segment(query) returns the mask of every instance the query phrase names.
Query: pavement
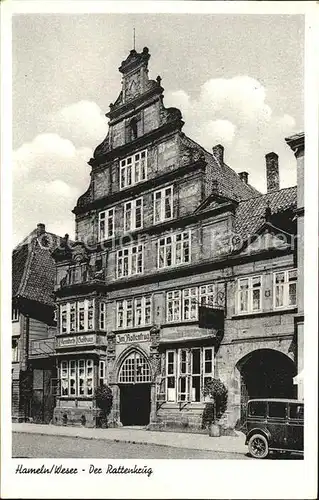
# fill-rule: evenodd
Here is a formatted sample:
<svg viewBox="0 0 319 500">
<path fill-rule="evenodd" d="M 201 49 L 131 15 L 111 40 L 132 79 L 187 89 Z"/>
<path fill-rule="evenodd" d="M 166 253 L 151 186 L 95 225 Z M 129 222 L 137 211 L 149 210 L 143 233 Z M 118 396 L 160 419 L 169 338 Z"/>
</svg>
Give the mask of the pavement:
<svg viewBox="0 0 319 500">
<path fill-rule="evenodd" d="M 147 444 L 187 449 L 225 452 L 230 453 L 247 453 L 247 448 L 245 444 L 245 435 L 240 432 L 236 432 L 236 436 L 229 436 L 211 437 L 201 434 L 172 432 L 156 431 L 150 431 L 143 428 L 129 427 L 113 428 L 103 429 L 97 428 L 71 427 L 40 424 L 24 423 L 12 423 L 12 431 L 15 433 L 22 433 L 69 437 L 86 439 L 101 440 L 132 443 Z"/>
</svg>

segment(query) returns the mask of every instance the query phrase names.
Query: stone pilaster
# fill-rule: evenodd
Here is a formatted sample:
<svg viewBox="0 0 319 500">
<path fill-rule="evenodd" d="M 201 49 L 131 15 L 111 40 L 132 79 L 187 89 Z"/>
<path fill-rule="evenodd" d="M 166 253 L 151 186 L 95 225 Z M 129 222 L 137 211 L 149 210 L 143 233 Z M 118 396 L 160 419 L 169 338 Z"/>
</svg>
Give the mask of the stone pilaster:
<svg viewBox="0 0 319 500">
<path fill-rule="evenodd" d="M 151 375 L 151 403 L 150 424 L 156 423 L 157 418 L 157 378 L 160 373 L 160 365 L 161 359 L 159 351 L 160 329 L 158 326 L 155 325 L 151 328 L 150 333 L 151 342 L 150 349 L 150 353 Z"/>
<path fill-rule="evenodd" d="M 120 389 L 117 384 L 116 375 L 115 363 L 116 353 L 116 337 L 115 333 L 111 331 L 107 333 L 107 339 L 106 362 L 107 376 L 108 384 L 112 390 L 113 396 L 113 402 L 111 411 L 108 420 L 109 426 L 114 427 L 121 426 L 120 417 Z"/>
</svg>

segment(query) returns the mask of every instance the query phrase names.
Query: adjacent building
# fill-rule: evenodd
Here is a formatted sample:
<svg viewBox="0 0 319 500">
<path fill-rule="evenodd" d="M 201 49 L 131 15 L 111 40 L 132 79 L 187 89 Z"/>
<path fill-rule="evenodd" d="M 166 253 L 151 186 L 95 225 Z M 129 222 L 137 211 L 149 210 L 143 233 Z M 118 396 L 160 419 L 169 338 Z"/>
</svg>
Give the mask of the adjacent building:
<svg viewBox="0 0 319 500">
<path fill-rule="evenodd" d="M 38 224 L 37 228 L 28 235 L 14 250 L 12 254 L 12 415 L 13 421 L 23 421 L 27 420 L 42 423 L 48 423 L 52 420 L 54 404 L 53 380 L 56 379 L 55 348 L 56 323 L 54 297 L 55 264 L 51 254 L 52 250 L 57 246 L 58 238 L 55 234 L 46 232 L 44 224 Z"/>
<path fill-rule="evenodd" d="M 304 380 L 303 376 L 304 360 L 304 293 L 303 289 L 304 285 L 304 168 L 305 140 L 304 133 L 298 133 L 286 139 L 287 144 L 290 146 L 295 155 L 297 162 L 297 184 L 298 188 L 296 217 L 297 221 L 297 265 L 299 274 L 298 287 L 298 311 L 295 317 L 295 331 L 297 351 L 296 355 L 297 371 L 297 376 L 294 378 L 298 388 L 298 398 L 303 400 L 304 394 Z"/>
<path fill-rule="evenodd" d="M 217 145 L 207 151 L 183 133 L 183 121 L 179 109 L 164 107 L 161 77 L 151 80 L 148 75 L 149 50 L 145 47 L 141 53 L 132 50 L 119 68 L 122 75 L 122 88 L 115 102 L 110 105 L 108 135 L 96 149 L 90 161 L 91 177 L 89 188 L 79 199 L 75 208 L 76 243 L 70 244 L 68 236 L 53 254 L 56 264 L 56 285 L 57 324 L 56 353 L 59 387 L 54 414 L 54 424 L 95 426 L 96 416 L 94 389 L 104 382 L 112 388 L 114 399 L 110 421 L 112 425 L 148 425 L 152 427 L 178 427 L 200 428 L 204 404 L 203 389 L 206 379 L 219 377 L 229 388 L 228 406 L 224 424 L 231 427 L 239 424 L 245 413 L 246 401 L 251 397 L 295 397 L 293 379 L 297 372 L 297 360 L 294 324 L 297 307 L 296 217 L 297 187 L 280 189 L 278 156 L 273 152 L 266 155 L 267 194 L 262 194 L 249 184 L 248 172 L 237 173 L 225 163 L 223 146 Z"/>
</svg>

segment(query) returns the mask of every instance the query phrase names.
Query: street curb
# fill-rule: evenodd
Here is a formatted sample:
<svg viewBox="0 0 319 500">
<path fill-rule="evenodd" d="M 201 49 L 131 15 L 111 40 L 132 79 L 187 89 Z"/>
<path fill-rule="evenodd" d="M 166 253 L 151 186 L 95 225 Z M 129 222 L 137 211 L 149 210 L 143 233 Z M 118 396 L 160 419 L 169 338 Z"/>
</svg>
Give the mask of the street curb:
<svg viewBox="0 0 319 500">
<path fill-rule="evenodd" d="M 234 454 L 238 455 L 242 455 L 243 452 L 239 451 L 225 450 L 220 449 L 202 448 L 197 448 L 186 446 L 177 446 L 173 444 L 169 444 L 155 443 L 147 441 L 137 441 L 133 440 L 121 439 L 93 436 L 89 437 L 79 435 L 55 434 L 40 432 L 28 432 L 24 430 L 13 430 L 12 433 L 21 434 L 32 434 L 44 436 L 75 438 L 98 441 L 99 440 L 121 443 L 134 444 L 150 445 L 164 447 L 182 449 L 213 452 Z"/>
</svg>

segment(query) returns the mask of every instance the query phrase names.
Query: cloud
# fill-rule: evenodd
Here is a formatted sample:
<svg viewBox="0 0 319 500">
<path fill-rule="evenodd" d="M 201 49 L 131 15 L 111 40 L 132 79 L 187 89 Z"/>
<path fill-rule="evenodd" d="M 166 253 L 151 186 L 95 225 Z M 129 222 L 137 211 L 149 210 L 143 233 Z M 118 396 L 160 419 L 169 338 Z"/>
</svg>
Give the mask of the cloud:
<svg viewBox="0 0 319 500">
<path fill-rule="evenodd" d="M 47 230 L 62 235 L 68 232 L 73 238 L 75 224 L 72 212 L 78 198 L 88 188 L 90 168 L 86 163 L 92 155 L 93 150 L 107 134 L 107 121 L 98 105 L 93 102 L 83 100 L 72 104 L 49 116 L 45 132 L 38 135 L 29 143 L 25 143 L 13 152 L 13 212 L 14 244 L 16 244 L 41 222 L 46 224 Z M 240 75 L 232 78 L 211 79 L 204 83 L 196 97 L 191 97 L 182 89 L 166 93 L 164 105 L 177 107 L 181 109 L 185 123 L 184 131 L 208 150 L 218 143 L 225 145 L 225 161 L 238 172 L 244 170 L 249 172 L 251 184 L 265 192 L 265 154 L 273 150 L 279 154 L 281 187 L 285 187 L 296 183 L 296 165 L 294 156 L 283 139 L 297 130 L 294 118 L 287 114 L 277 115 L 267 102 L 267 92 L 263 85 L 254 78 Z"/>
<path fill-rule="evenodd" d="M 96 103 L 91 101 L 82 100 L 63 108 L 49 117 L 48 130 L 55 132 L 62 137 L 67 137 L 76 147 L 88 147 L 93 148 L 98 145 L 99 141 L 101 142 L 107 134 L 107 120 L 99 107 Z"/>
<path fill-rule="evenodd" d="M 185 123 L 184 131 L 208 150 L 218 143 L 222 143 L 225 147 L 225 161 L 238 172 L 244 170 L 248 171 L 250 175 L 249 180 L 258 189 L 262 191 L 266 190 L 265 167 L 264 155 L 271 151 L 275 151 L 279 155 L 281 187 L 285 187 L 296 184 L 296 162 L 293 154 L 285 142 L 285 137 L 297 132 L 294 118 L 288 114 L 278 115 L 271 108 L 267 101 L 267 90 L 259 81 L 249 76 L 240 75 L 230 78 L 210 79 L 203 84 L 197 96 L 192 98 L 183 90 L 168 92 L 165 98 L 165 105 L 179 107 L 182 112 Z"/>
<path fill-rule="evenodd" d="M 79 196 L 85 192 L 89 184 L 90 178 L 90 168 L 87 163 L 91 156 L 95 147 L 103 140 L 107 133 L 107 120 L 98 105 L 94 102 L 82 100 L 65 107 L 48 117 L 47 123 L 44 128 L 45 132 L 38 135 L 30 142 L 23 144 L 13 152 L 13 215 L 14 245 L 18 244 L 40 222 L 45 223 L 48 231 L 63 235 L 67 232 L 74 238 L 75 219 L 72 211 Z"/>
<path fill-rule="evenodd" d="M 235 136 L 236 126 L 231 122 L 227 120 L 216 120 L 214 121 L 210 120 L 204 124 L 200 131 L 199 139 L 199 143 L 202 144 L 204 143 L 207 137 L 213 138 L 215 144 L 220 143 L 226 146 L 232 143 Z"/>
<path fill-rule="evenodd" d="M 89 148 L 75 148 L 72 142 L 55 134 L 39 134 L 32 142 L 23 144 L 20 148 L 13 152 L 13 217 L 14 245 L 18 244 L 28 233 L 34 229 L 39 222 L 45 223 L 47 230 L 62 235 L 66 232 L 74 236 L 74 216 L 71 212 L 75 205 L 78 197 L 88 188 L 90 167 L 86 164 L 92 153 Z"/>
</svg>

